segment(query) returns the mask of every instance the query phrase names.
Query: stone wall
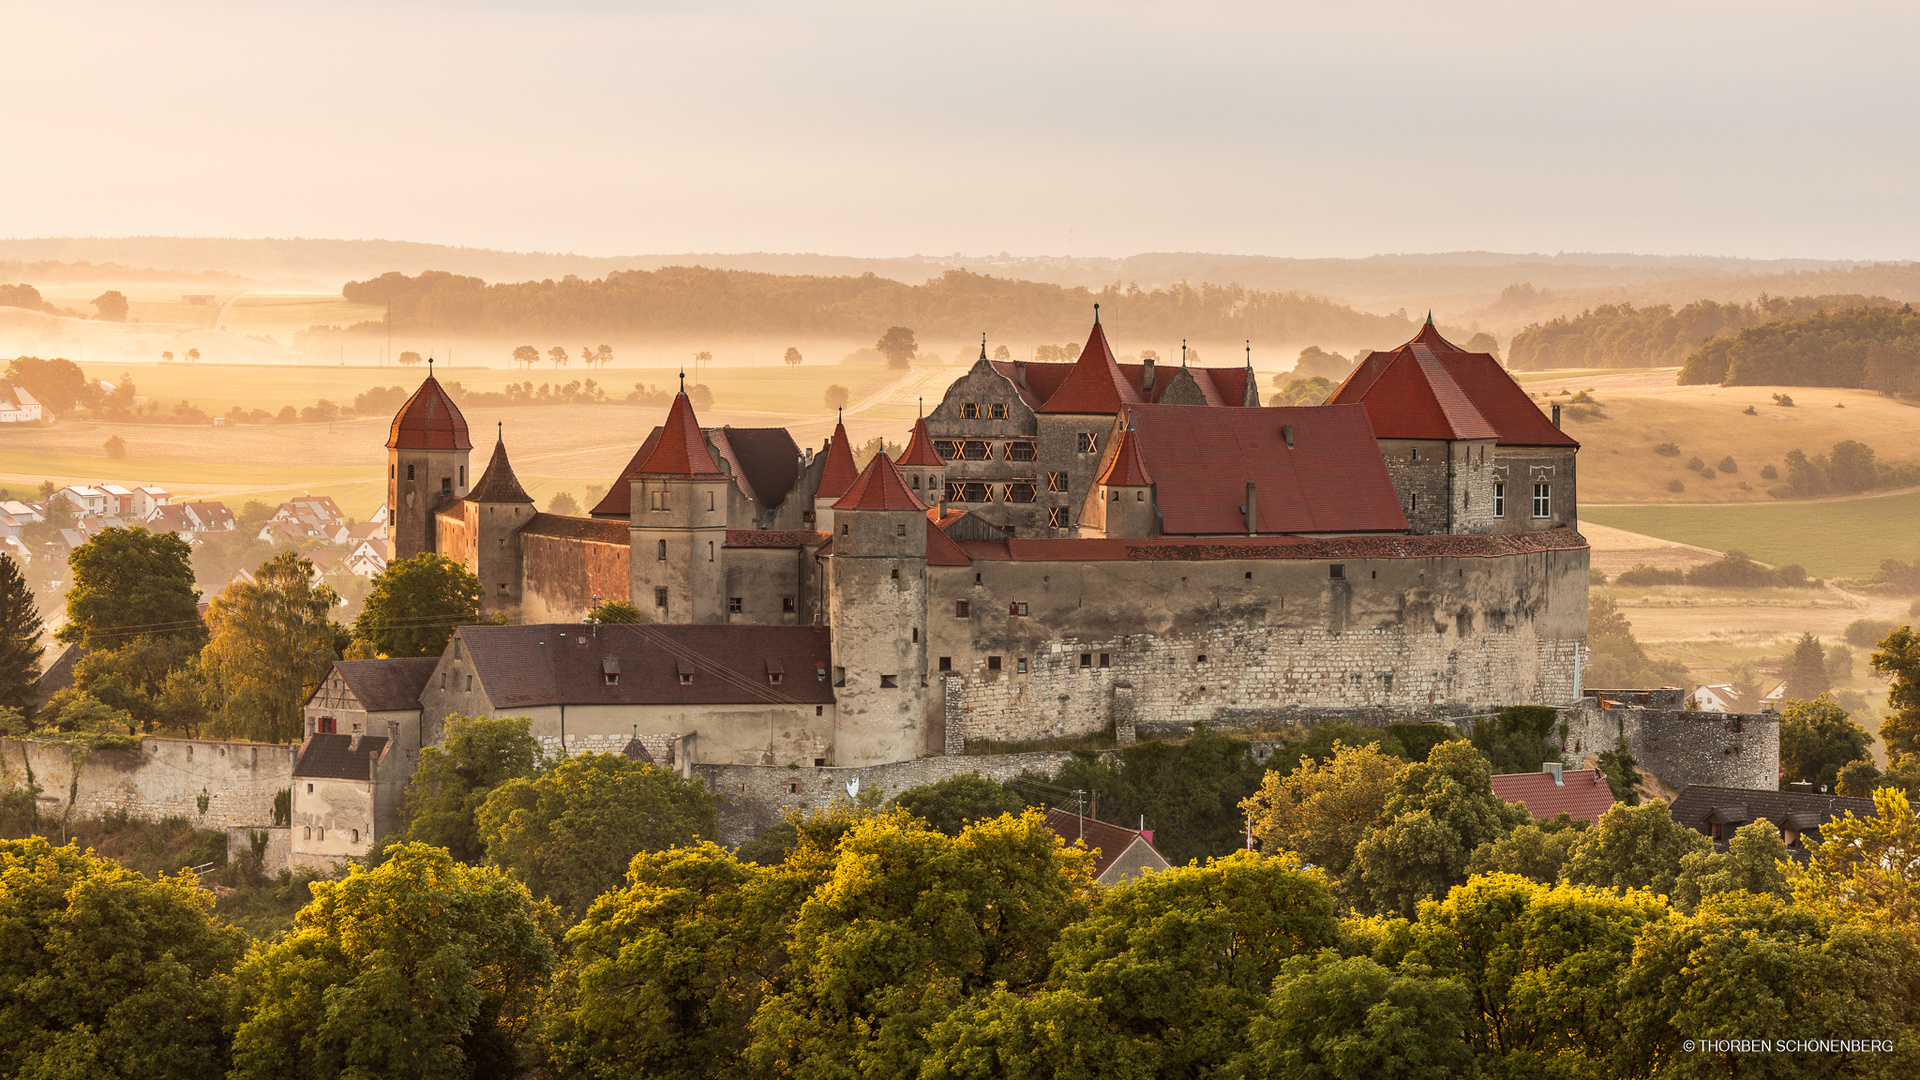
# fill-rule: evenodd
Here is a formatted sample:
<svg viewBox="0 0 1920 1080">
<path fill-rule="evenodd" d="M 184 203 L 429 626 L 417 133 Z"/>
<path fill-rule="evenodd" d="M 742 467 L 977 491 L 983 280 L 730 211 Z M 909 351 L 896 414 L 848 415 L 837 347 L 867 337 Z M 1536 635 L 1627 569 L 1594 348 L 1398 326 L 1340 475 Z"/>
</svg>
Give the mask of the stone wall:
<svg viewBox="0 0 1920 1080">
<path fill-rule="evenodd" d="M 0 739 L 0 768 L 8 785 L 26 784 L 29 770 L 42 789 L 39 799 L 42 816 L 66 813 L 71 793 L 74 818 L 98 817 L 114 812 L 149 821 L 177 815 L 202 828 L 272 825 L 274 795 L 290 787 L 297 748 L 285 745 L 146 737 L 137 749 L 85 749 L 60 740 Z M 75 750 L 82 752 L 77 788 L 73 787 Z M 203 791 L 209 799 L 204 816 L 197 804 Z"/>
<path fill-rule="evenodd" d="M 521 622 L 570 622 L 579 620 L 594 607 L 594 600 L 628 599 L 630 594 L 630 546 L 590 540 L 522 532 L 518 540 L 522 557 Z M 652 591 L 645 596 L 633 596 L 631 600 L 652 618 Z"/>
<path fill-rule="evenodd" d="M 738 765 L 693 764 L 691 774 L 724 799 L 719 813 L 720 843 L 734 846 L 754 838 L 765 828 L 780 821 L 784 812 L 795 809 L 819 810 L 838 800 L 848 800 L 847 783 L 857 778 L 862 792 L 877 792 L 882 799 L 959 774 L 971 773 L 1006 781 L 1028 770 L 1050 774 L 1073 755 L 1066 752 L 1042 752 L 1012 755 L 937 757 L 861 767 L 812 767 L 792 768 Z"/>
<path fill-rule="evenodd" d="M 252 857 L 252 839 L 257 835 L 264 835 L 267 839 L 259 871 L 265 876 L 272 877 L 291 868 L 290 855 L 291 828 L 284 826 L 232 826 L 227 829 L 227 854 L 229 863 L 237 865 Z"/>
<path fill-rule="evenodd" d="M 1590 699 L 1560 713 L 1567 726 L 1566 753 L 1569 763 L 1582 762 L 1612 748 L 1623 738 L 1638 761 L 1638 769 L 1657 778 L 1676 793 L 1691 784 L 1776 790 L 1780 771 L 1779 716 L 1773 713 L 1741 714 L 1677 710 L 1629 708 L 1599 709 Z"/>
</svg>

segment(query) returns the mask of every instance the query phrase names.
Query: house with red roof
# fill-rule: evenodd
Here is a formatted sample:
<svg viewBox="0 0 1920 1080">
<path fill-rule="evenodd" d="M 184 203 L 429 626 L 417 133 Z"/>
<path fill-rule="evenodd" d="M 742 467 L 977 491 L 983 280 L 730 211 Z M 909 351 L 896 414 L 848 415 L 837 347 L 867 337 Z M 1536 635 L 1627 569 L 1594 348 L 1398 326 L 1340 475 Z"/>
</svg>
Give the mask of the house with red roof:
<svg viewBox="0 0 1920 1080">
<path fill-rule="evenodd" d="M 1494 794 L 1502 800 L 1524 805 L 1535 820 L 1549 820 L 1564 812 L 1576 820 L 1597 824 L 1600 818 L 1616 801 L 1604 773 L 1598 769 L 1564 769 L 1560 762 L 1545 763 L 1539 772 L 1495 775 L 1491 781 Z"/>
</svg>

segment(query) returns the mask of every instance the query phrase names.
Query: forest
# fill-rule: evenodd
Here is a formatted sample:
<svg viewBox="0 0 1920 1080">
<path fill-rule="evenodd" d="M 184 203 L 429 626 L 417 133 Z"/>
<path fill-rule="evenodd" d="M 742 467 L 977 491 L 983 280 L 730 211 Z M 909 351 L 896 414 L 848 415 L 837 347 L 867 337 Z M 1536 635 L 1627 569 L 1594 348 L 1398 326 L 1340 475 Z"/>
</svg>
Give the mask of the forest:
<svg viewBox="0 0 1920 1080">
<path fill-rule="evenodd" d="M 1897 307 L 1861 306 L 1769 322 L 1742 330 L 1736 335 L 1709 340 L 1686 357 L 1678 380 L 1683 385 L 1792 385 L 1863 388 L 1892 396 L 1911 396 L 1920 392 L 1920 316 L 1910 304 Z"/>
<path fill-rule="evenodd" d="M 1745 304 L 1698 300 L 1676 311 L 1666 304 L 1636 308 L 1630 303 L 1597 306 L 1571 318 L 1562 317 L 1528 326 L 1513 336 L 1508 353 L 1508 365 L 1515 370 L 1679 366 L 1707 341 L 1765 323 L 1799 318 L 1833 310 L 1866 307 L 1897 307 L 1899 302 L 1882 297 L 1839 295 L 1789 297 L 1764 295 Z"/>
<path fill-rule="evenodd" d="M 566 279 L 489 284 L 481 279 L 428 270 L 412 278 L 395 272 L 345 285 L 342 296 L 357 303 L 391 304 L 395 329 L 499 334 L 548 330 L 629 335 L 723 331 L 735 334 L 807 332 L 866 337 L 895 326 L 909 326 L 922 335 L 971 336 L 988 327 L 995 335 L 1069 341 L 1085 334 L 1096 301 L 1104 321 L 1123 324 L 1136 336 L 1398 342 L 1414 330 L 1404 313 L 1375 316 L 1315 295 L 1201 283 L 1150 289 L 1115 284 L 1096 290 L 992 277 L 956 268 L 916 286 L 872 275 L 830 277 L 781 275 L 672 266 L 656 271 L 618 271 L 598 280 Z M 348 332 L 385 333 L 385 323 L 363 323 Z M 315 328 L 316 339 L 330 328 Z"/>
</svg>

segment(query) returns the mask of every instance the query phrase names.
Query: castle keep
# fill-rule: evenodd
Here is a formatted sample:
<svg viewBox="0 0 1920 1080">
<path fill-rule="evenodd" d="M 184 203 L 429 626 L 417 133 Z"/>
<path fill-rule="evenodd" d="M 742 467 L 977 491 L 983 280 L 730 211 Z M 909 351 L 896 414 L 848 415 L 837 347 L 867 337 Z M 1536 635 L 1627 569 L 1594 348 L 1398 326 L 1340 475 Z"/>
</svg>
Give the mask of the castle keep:
<svg viewBox="0 0 1920 1080">
<path fill-rule="evenodd" d="M 843 425 L 818 451 L 802 451 L 785 429 L 704 428 L 682 392 L 587 518 L 540 513 L 515 477 L 502 437 L 469 487 L 467 422 L 431 375 L 395 417 L 388 441 L 392 558 L 439 551 L 480 576 L 488 611 L 511 625 L 461 627 L 421 689 L 417 731 L 366 731 L 401 747 L 434 743 L 447 714 L 526 715 L 549 747 L 638 752 L 683 771 L 714 764 L 870 766 L 959 752 L 968 740 L 1026 740 L 1197 720 L 1244 725 L 1316 708 L 1449 709 L 1577 700 L 1586 627 L 1587 545 L 1576 529 L 1575 441 L 1561 432 L 1490 355 L 1456 349 L 1430 323 L 1408 344 L 1368 357 L 1322 407 L 1261 408 L 1251 369 L 1119 364 L 1097 319 L 1077 361 L 1057 365 L 978 360 L 915 427 L 897 462 L 882 452 L 859 470 Z M 637 626 L 583 626 L 585 613 L 607 599 L 629 599 L 649 620 Z M 313 730 L 346 732 L 309 703 Z"/>
</svg>

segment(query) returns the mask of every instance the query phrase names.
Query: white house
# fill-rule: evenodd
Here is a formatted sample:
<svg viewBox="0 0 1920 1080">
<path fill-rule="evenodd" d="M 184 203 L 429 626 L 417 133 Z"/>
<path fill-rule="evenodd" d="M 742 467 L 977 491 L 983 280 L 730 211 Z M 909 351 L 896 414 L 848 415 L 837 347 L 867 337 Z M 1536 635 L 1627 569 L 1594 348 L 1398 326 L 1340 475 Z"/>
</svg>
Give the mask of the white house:
<svg viewBox="0 0 1920 1080">
<path fill-rule="evenodd" d="M 55 493 L 55 498 L 64 498 L 73 505 L 75 514 L 82 517 L 91 516 L 105 516 L 109 511 L 108 504 L 110 497 L 106 491 L 96 487 L 85 485 L 73 485 L 61 489 Z"/>
<path fill-rule="evenodd" d="M 352 548 L 346 558 L 345 564 L 350 572 L 362 577 L 373 578 L 384 572 L 388 565 L 385 543 L 369 540 L 362 540 Z"/>
<path fill-rule="evenodd" d="M 44 417 L 43 407 L 23 386 L 0 386 L 0 423 L 12 423 L 38 421 Z"/>
<path fill-rule="evenodd" d="M 1778 711 L 1785 702 L 1785 682 L 1780 682 L 1761 697 L 1761 708 L 1766 711 Z"/>
<path fill-rule="evenodd" d="M 1723 712 L 1732 712 L 1739 711 L 1739 695 L 1733 684 L 1712 684 L 1699 686 L 1690 696 L 1693 706 L 1700 711 Z"/>
<path fill-rule="evenodd" d="M 162 487 L 147 485 L 134 489 L 132 515 L 142 521 L 150 521 L 160 507 L 171 504 L 171 494 Z"/>
</svg>

